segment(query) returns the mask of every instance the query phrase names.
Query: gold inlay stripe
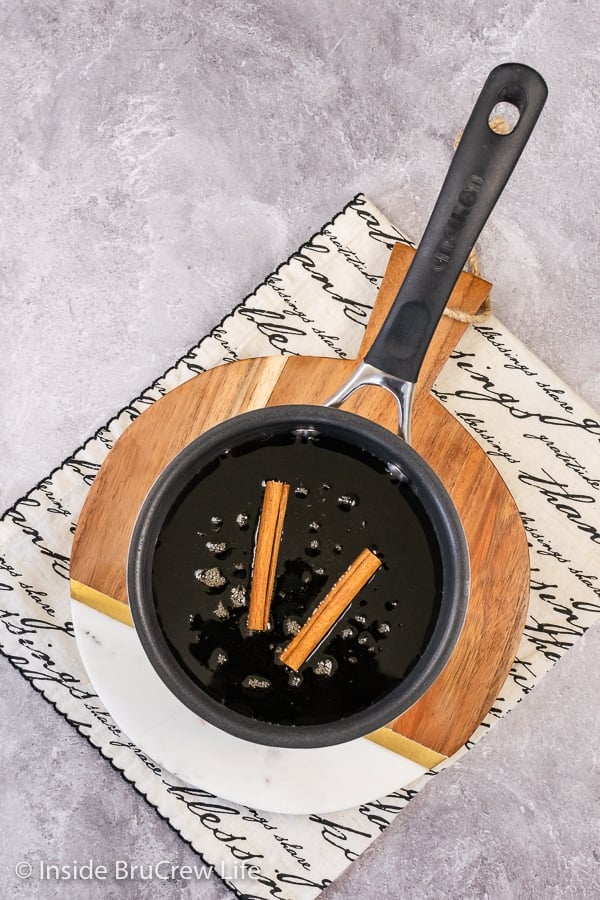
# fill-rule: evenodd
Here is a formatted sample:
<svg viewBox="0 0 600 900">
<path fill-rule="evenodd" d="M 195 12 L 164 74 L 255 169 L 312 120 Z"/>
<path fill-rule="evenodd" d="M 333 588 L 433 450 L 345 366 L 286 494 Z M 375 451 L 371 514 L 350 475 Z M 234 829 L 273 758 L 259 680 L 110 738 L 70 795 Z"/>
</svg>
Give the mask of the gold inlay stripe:
<svg viewBox="0 0 600 900">
<path fill-rule="evenodd" d="M 387 727 L 383 727 L 365 737 L 370 740 L 389 750 L 398 754 L 420 765 L 429 770 L 444 761 L 447 757 L 442 754 L 427 747 L 394 731 Z"/>
<path fill-rule="evenodd" d="M 133 627 L 133 622 L 130 610 L 128 605 L 84 584 L 73 579 L 70 579 L 70 590 L 72 598 L 112 618 L 122 622 L 127 625 Z"/>
</svg>

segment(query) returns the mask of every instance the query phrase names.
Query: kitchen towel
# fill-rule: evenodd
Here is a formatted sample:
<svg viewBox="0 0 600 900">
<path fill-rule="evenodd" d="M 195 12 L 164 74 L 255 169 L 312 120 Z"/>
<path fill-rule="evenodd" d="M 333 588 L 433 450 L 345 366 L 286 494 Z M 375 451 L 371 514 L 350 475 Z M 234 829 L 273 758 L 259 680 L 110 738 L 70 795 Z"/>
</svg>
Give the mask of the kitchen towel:
<svg viewBox="0 0 600 900">
<path fill-rule="evenodd" d="M 235 359 L 280 353 L 348 357 L 356 353 L 392 248 L 397 241 L 409 242 L 364 195 L 359 195 L 273 273 L 218 326 L 15 505 L 0 521 L 0 645 L 4 655 L 147 799 L 240 896 L 305 900 L 314 897 L 368 847 L 434 774 L 428 773 L 410 786 L 357 808 L 326 816 L 281 816 L 253 811 L 187 786 L 156 765 L 120 731 L 100 702 L 80 660 L 70 619 L 69 556 L 74 529 L 89 486 L 115 440 L 133 419 L 160 396 L 201 371 Z M 600 538 L 599 459 L 600 426 L 597 415 L 493 316 L 483 325 L 469 328 L 435 384 L 435 394 L 492 458 L 516 499 L 531 545 L 531 601 L 525 632 L 510 674 L 494 706 L 469 743 L 477 741 L 532 688 L 600 614 L 600 580 L 597 576 Z M 239 873 L 241 859 L 261 869 L 257 880 Z"/>
</svg>

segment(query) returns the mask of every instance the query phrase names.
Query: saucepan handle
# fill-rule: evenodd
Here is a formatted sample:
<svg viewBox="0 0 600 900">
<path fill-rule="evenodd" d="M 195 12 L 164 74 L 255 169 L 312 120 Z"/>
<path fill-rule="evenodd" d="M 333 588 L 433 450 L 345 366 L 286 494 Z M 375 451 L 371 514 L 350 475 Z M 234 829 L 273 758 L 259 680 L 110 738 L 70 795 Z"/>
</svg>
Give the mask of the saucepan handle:
<svg viewBox="0 0 600 900">
<path fill-rule="evenodd" d="M 470 251 L 500 195 L 524 148 L 545 103 L 547 88 L 543 78 L 534 70 L 526 65 L 510 63 L 497 66 L 488 77 L 467 124 L 417 252 L 385 322 L 365 359 L 365 363 L 406 382 L 416 382 L 422 362 L 436 326 Z M 490 115 L 498 103 L 507 103 L 517 108 L 520 117 L 510 134 L 497 134 L 489 125 Z"/>
</svg>

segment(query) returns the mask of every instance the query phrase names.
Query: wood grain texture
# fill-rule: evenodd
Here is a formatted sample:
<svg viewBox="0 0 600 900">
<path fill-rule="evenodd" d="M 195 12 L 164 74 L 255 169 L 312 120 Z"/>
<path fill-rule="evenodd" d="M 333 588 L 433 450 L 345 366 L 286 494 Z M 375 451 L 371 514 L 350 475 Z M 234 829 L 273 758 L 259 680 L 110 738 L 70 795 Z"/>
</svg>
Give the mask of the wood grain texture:
<svg viewBox="0 0 600 900">
<path fill-rule="evenodd" d="M 411 709 L 389 725 L 394 731 L 448 757 L 467 741 L 489 710 L 512 665 L 525 620 L 529 591 L 529 557 L 526 536 L 512 496 L 486 454 L 466 431 L 430 394 L 430 386 L 467 326 L 443 316 L 433 339 L 416 390 L 413 417 L 413 444 L 445 483 L 462 519 L 471 558 L 471 592 L 465 625 L 454 654 L 430 690 Z M 129 426 L 113 447 L 92 485 L 78 523 L 71 556 L 72 595 L 78 600 L 77 583 L 127 604 L 125 573 L 129 541 L 138 510 L 156 477 L 182 448 L 209 428 L 227 418 L 250 409 L 289 403 L 321 403 L 341 385 L 357 365 L 354 360 L 282 356 L 238 361 L 200 374 L 160 399 Z M 414 252 L 400 244 L 394 248 L 359 355 L 366 353 L 409 266 Z M 343 407 L 376 421 L 395 432 L 397 426 L 396 400 L 379 388 L 367 387 L 356 392 Z M 463 273 L 448 305 L 469 312 L 476 312 L 491 287 L 486 281 Z"/>
</svg>

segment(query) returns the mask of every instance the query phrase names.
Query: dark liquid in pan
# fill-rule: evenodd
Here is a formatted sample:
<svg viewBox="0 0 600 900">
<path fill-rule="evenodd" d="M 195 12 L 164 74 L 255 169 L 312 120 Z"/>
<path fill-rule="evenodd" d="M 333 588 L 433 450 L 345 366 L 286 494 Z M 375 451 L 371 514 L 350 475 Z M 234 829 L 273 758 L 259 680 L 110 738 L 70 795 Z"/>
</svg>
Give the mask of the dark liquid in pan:
<svg viewBox="0 0 600 900">
<path fill-rule="evenodd" d="M 195 478 L 180 496 L 166 520 L 157 543 L 153 565 L 154 599 L 161 626 L 171 651 L 189 676 L 215 699 L 242 714 L 270 723 L 305 725 L 328 723 L 370 706 L 397 685 L 418 661 L 431 635 L 439 608 L 442 587 L 440 554 L 435 534 L 415 495 L 370 454 L 323 436 L 308 438 L 292 434 L 246 444 L 226 454 Z M 246 626 L 256 529 L 265 480 L 282 480 L 291 485 L 279 557 L 269 632 L 249 632 Z M 297 675 L 278 660 L 278 655 L 325 594 L 365 547 L 372 549 L 384 563 Z"/>
</svg>

